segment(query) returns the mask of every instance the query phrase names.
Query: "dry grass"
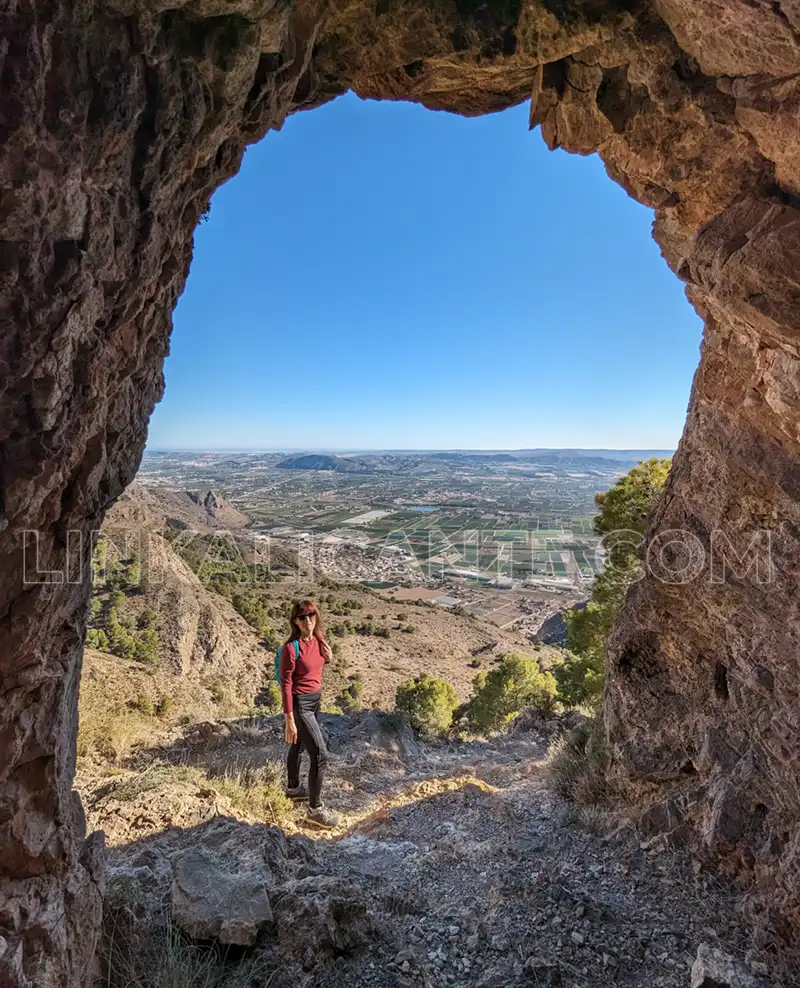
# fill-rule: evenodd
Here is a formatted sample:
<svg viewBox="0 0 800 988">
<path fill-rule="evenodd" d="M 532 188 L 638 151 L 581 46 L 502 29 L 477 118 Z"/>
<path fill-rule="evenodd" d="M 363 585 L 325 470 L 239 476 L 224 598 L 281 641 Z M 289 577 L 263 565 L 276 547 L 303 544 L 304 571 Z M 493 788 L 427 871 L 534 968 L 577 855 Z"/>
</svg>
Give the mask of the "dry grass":
<svg viewBox="0 0 800 988">
<path fill-rule="evenodd" d="M 275 761 L 269 761 L 261 766 L 254 766 L 233 764 L 227 766 L 217 775 L 211 774 L 205 777 L 211 787 L 229 800 L 234 807 L 260 820 L 271 823 L 280 822 L 292 809 L 292 802 L 285 796 L 283 779 L 285 774 L 284 765 Z"/>
<path fill-rule="evenodd" d="M 80 718 L 77 742 L 77 754 L 79 758 L 98 757 L 118 762 L 123 760 L 139 745 L 152 743 L 163 731 L 163 724 L 154 718 L 134 711 L 115 711 L 99 709 L 89 704 L 83 703 L 80 708 Z"/>
<path fill-rule="evenodd" d="M 169 800 L 169 790 L 182 783 L 190 783 L 202 789 L 210 789 L 227 801 L 231 808 L 247 820 L 273 824 L 281 822 L 292 809 L 292 802 L 284 795 L 283 768 L 276 762 L 269 762 L 262 766 L 226 765 L 217 770 L 210 768 L 206 770 L 191 765 L 154 762 L 143 770 L 113 784 L 111 797 L 115 802 L 131 803 L 145 794 L 164 793 L 163 799 Z"/>
<path fill-rule="evenodd" d="M 598 720 L 576 729 L 553 744 L 548 754 L 546 777 L 557 793 L 567 800 L 585 806 L 599 806 L 607 802 L 610 794 L 606 775 L 607 759 L 602 725 Z"/>
<path fill-rule="evenodd" d="M 260 957 L 242 957 L 240 952 L 228 952 L 223 946 L 198 944 L 186 937 L 172 921 L 169 912 L 156 916 L 143 943 L 138 937 L 134 946 L 124 934 L 123 927 L 112 924 L 102 943 L 101 962 L 104 973 L 96 984 L 96 988 L 257 988 L 268 988 L 274 977 L 274 972 L 270 972 Z"/>
</svg>

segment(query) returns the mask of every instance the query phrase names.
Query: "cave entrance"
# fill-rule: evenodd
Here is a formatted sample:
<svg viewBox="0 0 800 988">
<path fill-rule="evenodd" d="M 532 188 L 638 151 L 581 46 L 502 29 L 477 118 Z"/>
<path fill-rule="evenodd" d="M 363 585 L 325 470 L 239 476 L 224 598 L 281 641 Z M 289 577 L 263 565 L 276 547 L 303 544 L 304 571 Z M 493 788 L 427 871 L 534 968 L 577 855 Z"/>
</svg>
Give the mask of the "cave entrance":
<svg viewBox="0 0 800 988">
<path fill-rule="evenodd" d="M 570 0 L 408 0 L 402 3 L 237 2 L 233 11 L 209 0 L 163 7 L 100 2 L 89 8 L 31 0 L 4 20 L 0 275 L 2 279 L 2 470 L 0 544 L 3 787 L 0 793 L 0 899 L 12 904 L 2 913 L 0 975 L 9 984 L 60 988 L 87 983 L 100 924 L 103 852 L 97 839 L 85 841 L 82 810 L 74 792 L 76 705 L 90 588 L 69 567 L 89 557 L 89 535 L 138 470 L 152 408 L 161 399 L 172 314 L 188 273 L 193 232 L 215 189 L 238 171 L 244 149 L 300 109 L 316 108 L 346 91 L 479 117 L 531 99 L 531 116 L 549 147 L 600 155 L 614 180 L 655 212 L 653 236 L 706 324 L 685 425 L 655 530 L 688 529 L 704 547 L 720 524 L 737 536 L 768 527 L 777 582 L 766 590 L 752 574 L 677 586 L 647 577 L 629 594 L 611 642 L 612 659 L 645 637 L 668 685 L 655 711 L 640 677 L 610 680 L 603 712 L 617 772 L 632 801 L 665 797 L 689 760 L 702 766 L 702 782 L 680 828 L 715 841 L 721 852 L 757 833 L 759 846 L 737 848 L 730 861 L 755 863 L 771 907 L 796 917 L 797 871 L 796 813 L 781 797 L 797 790 L 797 571 L 800 525 L 800 372 L 797 276 L 800 242 L 797 124 L 800 20 L 790 4 L 719 3 Z M 732 749 L 742 765 L 759 766 L 759 792 L 743 777 L 724 789 Z M 725 835 L 723 809 L 743 791 L 753 800 L 737 806 L 741 836 Z M 713 663 L 725 660 L 729 700 L 714 694 Z M 24 549 L 29 531 L 37 539 L 33 573 Z M 762 683 L 772 683 L 765 712 Z"/>
</svg>

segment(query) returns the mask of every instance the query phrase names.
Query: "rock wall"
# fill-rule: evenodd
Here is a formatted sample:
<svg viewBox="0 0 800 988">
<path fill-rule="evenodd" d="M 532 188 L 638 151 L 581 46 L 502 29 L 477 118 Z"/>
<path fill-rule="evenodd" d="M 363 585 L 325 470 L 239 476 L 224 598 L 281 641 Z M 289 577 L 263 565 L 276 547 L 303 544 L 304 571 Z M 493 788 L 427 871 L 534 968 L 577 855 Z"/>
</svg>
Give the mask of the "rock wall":
<svg viewBox="0 0 800 988">
<path fill-rule="evenodd" d="M 153 406 L 160 397 L 173 308 L 185 282 L 195 227 L 214 189 L 238 170 L 244 148 L 299 108 L 310 108 L 352 87 L 364 97 L 404 99 L 465 114 L 493 112 L 532 97 L 531 119 L 549 144 L 582 154 L 599 150 L 612 177 L 656 212 L 654 236 L 706 322 L 703 353 L 673 474 L 651 534 L 680 527 L 706 552 L 716 529 L 747 543 L 753 531 L 770 528 L 775 579 L 766 584 L 753 570 L 677 583 L 650 575 L 633 589 L 614 638 L 606 713 L 617 777 L 658 826 L 684 827 L 766 887 L 779 889 L 777 904 L 797 923 L 798 860 L 791 794 L 798 791 L 797 695 L 800 390 L 798 343 L 800 12 L 799 0 L 406 0 L 171 0 L 18 0 L 0 13 L 0 367 L 0 674 L 0 985 L 81 986 L 90 980 L 102 888 L 101 847 L 85 837 L 80 804 L 73 792 L 76 703 L 88 593 L 89 534 L 137 471 Z"/>
</svg>

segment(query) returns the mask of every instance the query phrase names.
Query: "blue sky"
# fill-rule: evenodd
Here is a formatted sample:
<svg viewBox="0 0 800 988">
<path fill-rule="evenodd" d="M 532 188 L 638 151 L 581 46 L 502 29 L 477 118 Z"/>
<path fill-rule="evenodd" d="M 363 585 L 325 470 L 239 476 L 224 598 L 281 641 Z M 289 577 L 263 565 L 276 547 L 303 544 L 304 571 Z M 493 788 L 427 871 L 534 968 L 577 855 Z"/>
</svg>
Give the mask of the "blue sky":
<svg viewBox="0 0 800 988">
<path fill-rule="evenodd" d="M 216 192 L 209 219 L 197 229 L 191 274 L 175 313 L 171 352 L 165 366 L 166 392 L 151 421 L 148 449 L 282 448 L 506 448 L 541 447 L 674 448 L 681 433 L 702 327 L 650 236 L 652 214 L 610 181 L 599 159 L 549 152 L 538 133 L 527 131 L 527 105 L 486 117 L 466 119 L 404 103 L 376 103 L 348 95 L 311 112 L 298 113 L 246 153 L 241 173 Z"/>
</svg>

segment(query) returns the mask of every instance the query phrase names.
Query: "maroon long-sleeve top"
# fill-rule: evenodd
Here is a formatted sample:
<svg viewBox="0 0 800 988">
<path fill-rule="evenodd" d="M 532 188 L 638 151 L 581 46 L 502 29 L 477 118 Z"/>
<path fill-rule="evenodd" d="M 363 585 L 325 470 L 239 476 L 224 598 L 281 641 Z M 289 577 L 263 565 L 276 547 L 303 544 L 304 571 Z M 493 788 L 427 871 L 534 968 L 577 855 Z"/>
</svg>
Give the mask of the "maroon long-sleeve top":
<svg viewBox="0 0 800 988">
<path fill-rule="evenodd" d="M 289 641 L 282 647 L 280 663 L 280 678 L 283 708 L 284 714 L 293 712 L 292 693 L 311 693 L 321 689 L 322 679 L 322 668 L 326 661 L 322 654 L 319 642 L 315 636 L 308 641 L 297 639 L 299 646 L 299 655 L 295 661 L 295 645 Z"/>
</svg>

